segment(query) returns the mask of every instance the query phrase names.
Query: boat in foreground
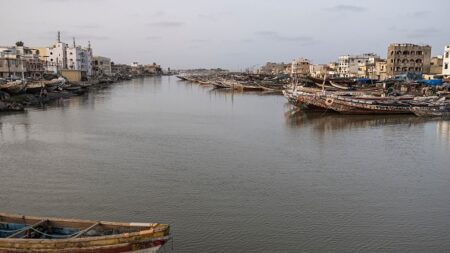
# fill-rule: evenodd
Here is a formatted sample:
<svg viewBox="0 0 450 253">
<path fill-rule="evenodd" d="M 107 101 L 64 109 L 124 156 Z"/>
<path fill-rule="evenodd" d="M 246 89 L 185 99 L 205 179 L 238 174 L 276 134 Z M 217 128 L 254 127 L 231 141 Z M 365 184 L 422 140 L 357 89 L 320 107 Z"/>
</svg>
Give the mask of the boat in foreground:
<svg viewBox="0 0 450 253">
<path fill-rule="evenodd" d="M 170 239 L 170 226 L 165 224 L 151 223 L 126 223 L 67 219 L 13 215 L 0 213 L 0 253 L 69 253 L 117 253 L 128 252 L 151 253 L 155 252 Z"/>
</svg>

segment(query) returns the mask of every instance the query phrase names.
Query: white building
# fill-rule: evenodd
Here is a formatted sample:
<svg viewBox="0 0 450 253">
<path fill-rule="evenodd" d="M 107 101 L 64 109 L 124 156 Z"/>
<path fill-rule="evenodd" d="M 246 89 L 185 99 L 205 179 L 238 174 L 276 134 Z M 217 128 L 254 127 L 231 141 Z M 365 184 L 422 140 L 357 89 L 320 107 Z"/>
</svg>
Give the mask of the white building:
<svg viewBox="0 0 450 253">
<path fill-rule="evenodd" d="M 450 75 L 450 45 L 447 45 L 445 48 L 444 52 L 443 63 L 443 69 L 442 74 L 445 75 Z"/>
<path fill-rule="evenodd" d="M 69 46 L 67 43 L 61 42 L 60 33 L 58 32 L 57 42 L 53 45 L 49 47 L 38 48 L 40 57 L 45 63 L 46 71 L 56 73 L 60 70 L 65 69 L 76 70 L 81 71 L 83 75 L 92 76 L 92 67 L 93 55 L 90 42 L 88 48 L 84 48 L 80 46 L 75 44 L 75 37 L 72 46 Z"/>
<path fill-rule="evenodd" d="M 59 71 L 57 70 L 63 69 L 67 69 L 67 51 L 68 45 L 65 43 L 61 42 L 60 36 L 60 32 L 58 32 L 58 36 L 57 41 L 54 45 L 48 48 L 47 49 L 47 55 L 43 57 L 47 58 L 46 59 L 46 63 L 47 71 L 53 72 L 55 73 Z"/>
<path fill-rule="evenodd" d="M 338 60 L 339 64 L 338 69 L 338 75 L 341 77 L 354 77 L 358 76 L 358 72 L 361 67 L 361 65 L 369 64 L 373 64 L 374 65 L 376 61 L 380 60 L 380 57 L 378 55 L 371 53 L 366 53 L 368 54 L 356 55 L 348 55 L 340 56 Z"/>
<path fill-rule="evenodd" d="M 73 46 L 66 49 L 67 53 L 67 68 L 71 70 L 78 70 L 87 74 L 87 76 L 91 76 L 92 74 L 92 61 L 93 59 L 92 50 L 90 46 L 90 42 L 88 48 L 83 48 L 75 43 L 75 39 L 74 37 Z"/>
</svg>

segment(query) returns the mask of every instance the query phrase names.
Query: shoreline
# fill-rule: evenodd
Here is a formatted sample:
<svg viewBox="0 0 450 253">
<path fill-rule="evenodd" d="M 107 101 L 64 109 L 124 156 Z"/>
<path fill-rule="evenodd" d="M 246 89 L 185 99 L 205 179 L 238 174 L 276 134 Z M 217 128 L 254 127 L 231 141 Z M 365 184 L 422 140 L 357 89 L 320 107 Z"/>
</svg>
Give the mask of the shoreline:
<svg viewBox="0 0 450 253">
<path fill-rule="evenodd" d="M 13 95 L 0 91 L 0 115 L 13 112 L 24 112 L 28 107 L 38 106 L 50 103 L 56 101 L 60 99 L 65 99 L 77 96 L 83 95 L 95 89 L 102 89 L 120 82 L 136 79 L 147 77 L 148 76 L 140 76 L 129 79 L 116 80 L 109 82 L 105 83 L 101 83 L 96 80 L 88 81 L 81 84 L 72 84 L 76 86 L 80 86 L 80 89 L 73 91 L 64 89 L 56 91 L 46 92 L 38 94 L 25 93 Z M 160 76 L 164 76 L 162 75 L 153 75 L 150 77 Z"/>
</svg>

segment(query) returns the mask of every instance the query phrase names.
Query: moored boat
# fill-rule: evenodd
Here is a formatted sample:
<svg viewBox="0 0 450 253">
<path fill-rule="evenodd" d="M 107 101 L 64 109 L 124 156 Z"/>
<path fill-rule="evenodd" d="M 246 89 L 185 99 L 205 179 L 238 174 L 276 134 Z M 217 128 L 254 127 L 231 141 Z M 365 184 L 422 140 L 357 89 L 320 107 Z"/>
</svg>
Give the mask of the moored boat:
<svg viewBox="0 0 450 253">
<path fill-rule="evenodd" d="M 31 83 L 27 83 L 26 88 L 26 92 L 29 93 L 34 94 L 41 93 L 45 88 L 45 83 L 43 82 L 29 82 Z"/>
<path fill-rule="evenodd" d="M 411 110 L 416 116 L 421 117 L 437 117 L 450 118 L 450 107 L 441 107 L 431 106 L 429 107 L 413 107 Z"/>
<path fill-rule="evenodd" d="M 4 91 L 10 94 L 17 94 L 25 91 L 26 87 L 26 82 L 22 81 L 23 80 L 19 80 L 17 81 L 13 81 L 2 84 L 0 84 L 0 90 Z"/>
<path fill-rule="evenodd" d="M 170 239 L 170 226 L 165 224 L 153 223 L 125 223 L 98 221 L 79 220 L 16 215 L 12 215 L 0 213 L 0 253 L 66 253 L 70 252 L 75 253 L 113 253 L 132 252 L 151 253 L 155 252 Z"/>
</svg>

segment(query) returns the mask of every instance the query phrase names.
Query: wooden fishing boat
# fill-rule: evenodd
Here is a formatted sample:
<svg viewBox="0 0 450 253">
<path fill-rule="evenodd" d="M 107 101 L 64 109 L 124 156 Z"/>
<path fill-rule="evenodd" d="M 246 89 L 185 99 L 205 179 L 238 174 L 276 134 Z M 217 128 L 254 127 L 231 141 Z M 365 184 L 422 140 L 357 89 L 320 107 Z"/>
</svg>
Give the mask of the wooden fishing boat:
<svg viewBox="0 0 450 253">
<path fill-rule="evenodd" d="M 330 85 L 338 89 L 343 90 L 351 90 L 354 89 L 350 86 L 340 84 L 336 82 L 330 80 Z"/>
<path fill-rule="evenodd" d="M 10 94 L 18 94 L 24 92 L 26 89 L 26 82 L 19 80 L 17 81 L 13 81 L 5 83 L 0 85 L 0 90 L 4 91 Z"/>
<path fill-rule="evenodd" d="M 26 85 L 26 91 L 27 93 L 36 94 L 41 93 L 45 88 L 45 84 L 42 82 L 31 82 Z"/>
<path fill-rule="evenodd" d="M 169 225 L 154 223 L 126 223 L 95 221 L 80 220 L 12 215 L 0 213 L 0 253 L 101 253 L 116 253 L 129 252 L 154 253 L 170 239 Z"/>
<path fill-rule="evenodd" d="M 450 118 L 450 107 L 441 107 L 432 106 L 428 107 L 415 107 L 411 108 L 411 110 L 416 116 L 421 117 L 439 117 Z"/>
<path fill-rule="evenodd" d="M 188 79 L 184 76 L 177 75 L 176 77 L 183 81 L 188 81 Z"/>
<path fill-rule="evenodd" d="M 60 77 L 48 81 L 44 81 L 45 89 L 46 87 L 47 91 L 53 91 L 60 87 L 62 87 L 65 83 L 66 80 L 64 78 Z"/>
<path fill-rule="evenodd" d="M 210 83 L 213 85 L 215 89 L 227 89 L 232 88 L 228 85 L 223 83 L 224 82 L 217 81 L 215 82 Z"/>
</svg>

